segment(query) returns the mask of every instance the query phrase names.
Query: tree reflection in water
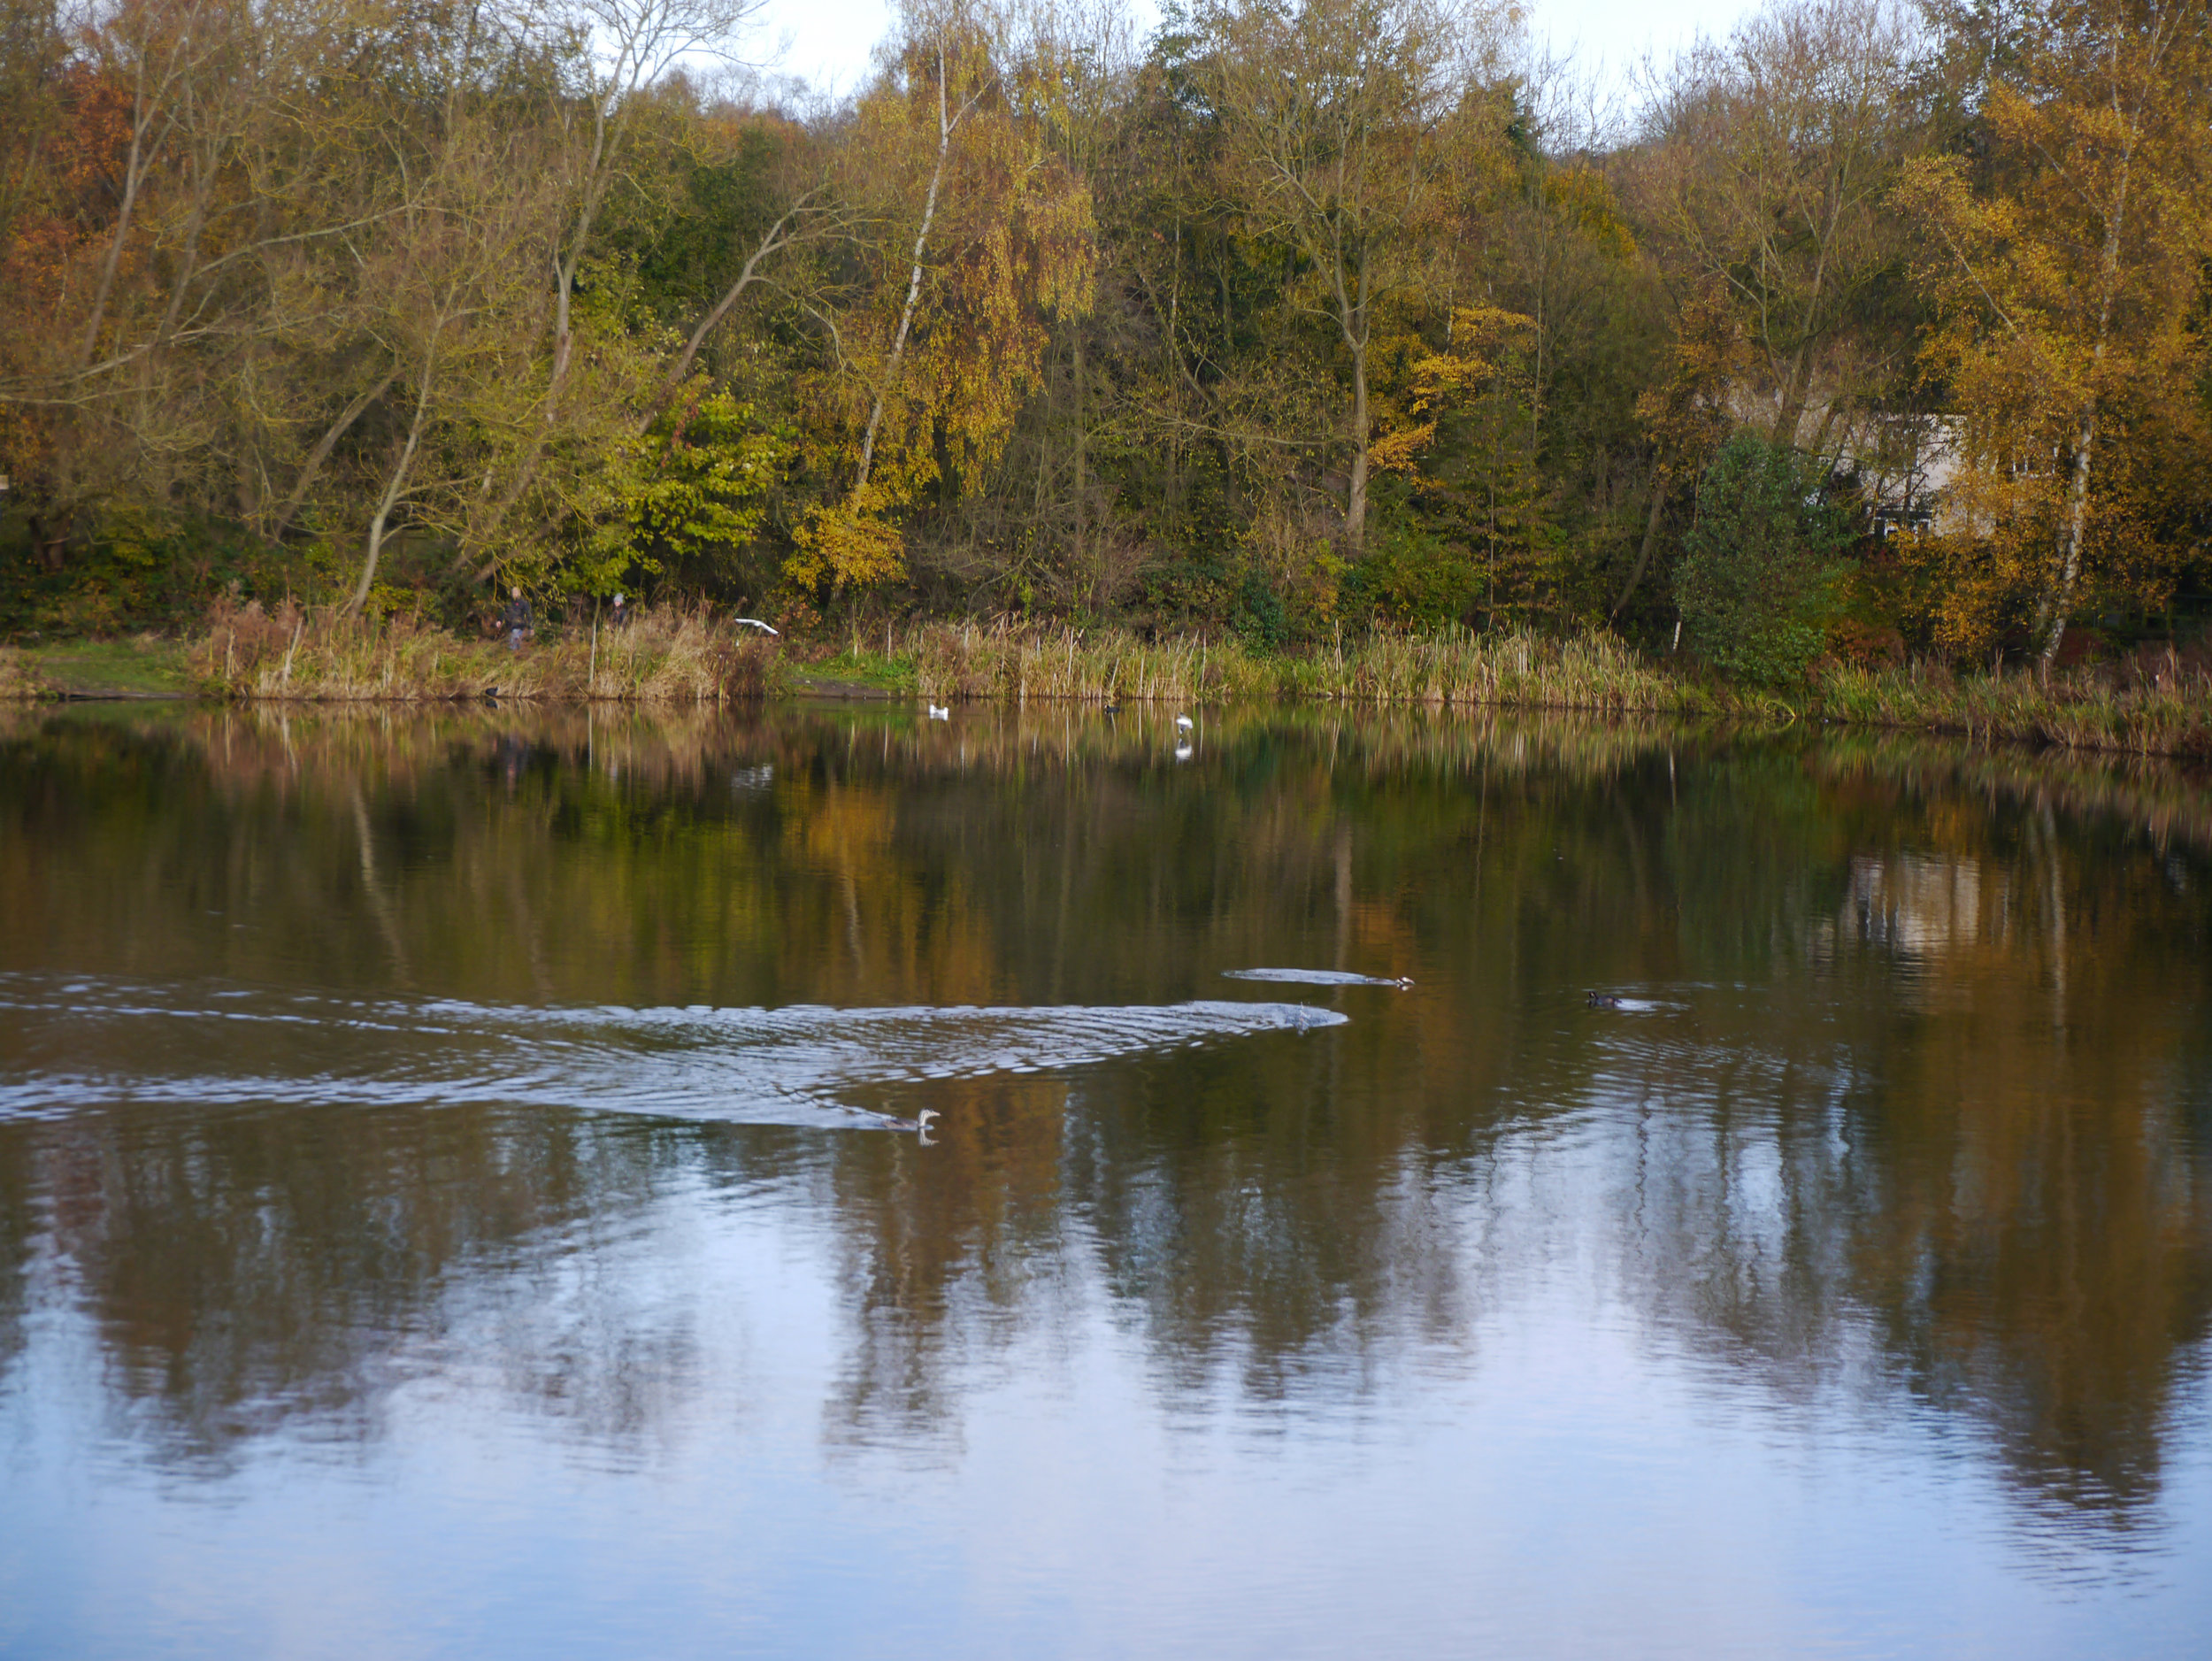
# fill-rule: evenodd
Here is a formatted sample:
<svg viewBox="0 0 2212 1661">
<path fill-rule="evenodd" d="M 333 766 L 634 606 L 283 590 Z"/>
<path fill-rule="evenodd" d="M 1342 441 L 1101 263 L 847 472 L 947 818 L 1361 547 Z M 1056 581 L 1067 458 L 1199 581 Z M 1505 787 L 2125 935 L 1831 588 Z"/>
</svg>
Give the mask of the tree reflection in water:
<svg viewBox="0 0 2212 1661">
<path fill-rule="evenodd" d="M 0 973 L 563 1005 L 1141 1004 L 1225 996 L 1225 969 L 1286 964 L 1414 979 L 1418 989 L 1302 988 L 1350 1024 L 1075 1070 L 886 1088 L 876 1106 L 942 1109 L 938 1144 L 545 1109 L 113 1108 L 0 1122 L 0 1370 L 21 1365 L 35 1311 L 69 1303 L 95 1323 L 112 1420 L 164 1464 L 219 1470 L 279 1425 L 364 1448 L 403 1383 L 465 1369 L 617 1459 L 642 1457 L 680 1404 L 745 1388 L 705 1363 L 681 1288 L 650 1290 L 655 1234 L 684 1208 L 744 1194 L 834 1239 L 846 1357 L 824 1416 L 832 1449 L 957 1437 L 961 1399 L 1024 1336 L 1076 1345 L 1102 1307 L 1140 1334 L 1164 1402 L 1258 1411 L 1373 1397 L 1411 1365 L 1478 1365 L 1484 1320 L 1565 1260 L 1594 1261 L 1655 1343 L 1687 1346 L 1787 1403 L 1909 1392 L 1985 1445 L 2027 1503 L 2134 1528 L 2150 1516 L 2184 1375 L 2201 1364 L 2212 1296 L 2212 1017 L 2208 792 L 2190 777 L 1883 742 L 1748 738 L 1665 727 L 1271 712 L 1216 715 L 1202 755 L 1178 768 L 1164 716 L 983 712 L 934 725 L 892 710 L 643 719 L 610 715 L 6 717 L 0 749 Z M 20 1074 L 66 1060 L 0 1034 L 0 1062 Z M 1590 986 L 1635 990 L 1649 1011 L 1589 1009 Z"/>
</svg>

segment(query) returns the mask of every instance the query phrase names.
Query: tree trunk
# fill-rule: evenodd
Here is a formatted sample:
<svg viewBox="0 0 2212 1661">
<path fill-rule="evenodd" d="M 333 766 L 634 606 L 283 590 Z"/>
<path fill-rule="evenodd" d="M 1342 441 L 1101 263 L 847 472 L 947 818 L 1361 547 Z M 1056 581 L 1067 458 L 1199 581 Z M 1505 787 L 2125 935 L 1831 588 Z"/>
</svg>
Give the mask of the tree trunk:
<svg viewBox="0 0 2212 1661">
<path fill-rule="evenodd" d="M 271 543 L 280 542 L 311 487 L 338 442 L 370 404 L 387 392 L 401 373 L 396 364 L 375 386 L 352 400 L 320 437 L 302 466 L 270 529 L 265 534 Z"/>
<path fill-rule="evenodd" d="M 1073 386 L 1075 427 L 1073 451 L 1073 510 L 1072 535 L 1074 564 L 1079 573 L 1083 564 L 1087 511 L 1085 498 L 1086 484 L 1085 363 L 1083 323 L 1079 319 L 1074 325 Z"/>
<path fill-rule="evenodd" d="M 1794 448 L 1809 389 L 1813 344 L 1821 333 L 1820 314 L 1828 256 L 1837 236 L 1850 179 L 1847 166 L 1831 181 L 1825 228 L 1819 235 L 1819 248 L 1802 316 L 1800 320 L 1801 339 L 1781 391 L 1772 442 Z"/>
<path fill-rule="evenodd" d="M 2093 398 L 2084 409 L 2078 421 L 2075 454 L 2068 488 L 2067 523 L 2057 586 L 2047 604 L 2047 626 L 2040 659 L 2047 667 L 2055 663 L 2068 626 L 2071 601 L 2079 573 L 2085 527 L 2086 497 L 2091 473 L 2091 458 L 2097 421 Z M 2102 357 L 2102 341 L 2099 342 L 2096 357 Z"/>
<path fill-rule="evenodd" d="M 1647 567 L 1655 549 L 1667 494 L 1667 480 L 1664 472 L 1658 472 L 1655 478 L 1647 527 L 1637 559 L 1618 597 L 1609 613 L 1609 621 L 1617 619 L 1638 587 Z"/>
<path fill-rule="evenodd" d="M 1368 268 L 1363 261 L 1360 265 L 1356 293 L 1348 293 L 1344 280 L 1345 258 L 1340 242 L 1333 276 L 1340 327 L 1352 360 L 1353 394 L 1352 419 L 1354 450 L 1345 518 L 1346 541 L 1354 553 L 1363 545 L 1370 464 L 1370 423 L 1366 359 L 1371 322 Z"/>
<path fill-rule="evenodd" d="M 1369 471 L 1369 436 L 1368 389 L 1365 368 L 1365 343 L 1363 340 L 1353 348 L 1353 419 L 1355 447 L 1345 519 L 1346 539 L 1355 551 L 1363 545 Z"/>
<path fill-rule="evenodd" d="M 27 526 L 32 549 L 41 567 L 49 573 L 58 573 L 64 568 L 69 534 L 65 524 L 58 535 L 48 535 L 43 516 L 35 513 L 28 517 Z"/>
<path fill-rule="evenodd" d="M 896 334 L 875 395 L 864 439 L 854 492 L 856 500 L 866 488 L 872 472 L 873 453 L 887 391 L 895 379 L 910 333 L 923 274 L 923 259 L 949 158 L 951 135 L 975 101 L 972 97 L 956 116 L 948 114 L 945 55 L 941 40 L 939 53 L 940 142 L 922 218 L 912 250 L 910 281 Z"/>
<path fill-rule="evenodd" d="M 99 267 L 85 334 L 79 352 L 80 368 L 88 367 L 96 352 L 107 307 L 119 268 L 122 254 L 133 225 L 138 193 L 146 170 L 142 157 L 146 134 L 154 118 L 142 112 L 142 105 L 134 110 L 131 142 L 125 165 L 122 191 L 113 233 L 104 251 Z M 140 69 L 142 94 L 143 65 Z"/>
<path fill-rule="evenodd" d="M 2096 386 L 2106 349 L 2119 268 L 2121 229 L 2127 202 L 2130 175 L 2124 168 L 2118 182 L 2116 200 L 2108 223 L 2097 330 L 2091 359 L 2090 392 L 2078 417 L 2075 451 L 2068 489 L 2065 537 L 2057 583 L 2045 607 L 2047 623 L 2040 659 L 2047 669 L 2055 662 L 2063 639 L 2081 565 L 2085 530 L 2086 502 L 2098 415 Z"/>
<path fill-rule="evenodd" d="M 1801 342 L 1793 359 L 1788 375 L 1781 390 L 1779 405 L 1770 441 L 1776 446 L 1794 449 L 1809 393 L 1810 341 Z"/>
<path fill-rule="evenodd" d="M 576 225 L 565 247 L 557 248 L 552 264 L 555 284 L 554 351 L 539 420 L 517 463 L 513 480 L 481 525 L 487 535 L 503 523 L 529 489 L 542 462 L 546 442 L 557 424 L 567 377 L 572 359 L 572 296 L 578 273 L 605 194 L 608 173 L 629 119 L 627 98 L 621 104 L 611 128 L 603 96 L 594 103 L 594 141 L 587 164 Z M 470 565 L 481 542 L 472 529 L 464 534 L 451 569 L 457 573 Z M 497 567 L 499 556 L 495 555 L 475 573 L 480 581 Z"/>
<path fill-rule="evenodd" d="M 810 190 L 770 227 L 747 258 L 735 281 L 693 331 L 652 404 L 645 425 L 649 426 L 667 407 L 687 376 L 706 338 L 723 319 L 754 280 L 759 266 L 767 258 L 787 247 L 795 239 L 788 231 L 793 220 L 817 193 Z"/>
<path fill-rule="evenodd" d="M 345 609 L 348 616 L 357 616 L 370 593 L 379 564 L 389 514 L 400 497 L 426 423 L 427 404 L 434 374 L 436 337 L 434 331 L 430 350 L 426 352 L 411 427 L 401 454 L 381 495 L 369 530 L 364 565 L 357 582 Z"/>
</svg>

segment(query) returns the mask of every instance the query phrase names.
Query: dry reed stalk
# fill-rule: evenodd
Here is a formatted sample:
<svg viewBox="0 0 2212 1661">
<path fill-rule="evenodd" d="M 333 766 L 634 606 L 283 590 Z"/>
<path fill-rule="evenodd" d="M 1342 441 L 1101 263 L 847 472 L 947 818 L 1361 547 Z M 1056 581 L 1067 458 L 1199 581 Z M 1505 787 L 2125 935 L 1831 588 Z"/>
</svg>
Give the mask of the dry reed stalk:
<svg viewBox="0 0 2212 1661">
<path fill-rule="evenodd" d="M 608 688 L 598 665 L 598 642 L 590 636 L 547 636 L 511 654 L 502 642 L 464 641 L 401 618 L 381 626 L 319 614 L 266 614 L 250 606 L 227 609 L 187 657 L 206 690 L 227 697 L 273 701 L 418 703 L 481 696 L 495 687 L 503 699 L 584 701 L 603 696 Z M 614 690 L 620 701 L 706 703 L 764 695 L 769 688 L 776 648 L 699 614 L 641 616 L 630 628 Z"/>
</svg>

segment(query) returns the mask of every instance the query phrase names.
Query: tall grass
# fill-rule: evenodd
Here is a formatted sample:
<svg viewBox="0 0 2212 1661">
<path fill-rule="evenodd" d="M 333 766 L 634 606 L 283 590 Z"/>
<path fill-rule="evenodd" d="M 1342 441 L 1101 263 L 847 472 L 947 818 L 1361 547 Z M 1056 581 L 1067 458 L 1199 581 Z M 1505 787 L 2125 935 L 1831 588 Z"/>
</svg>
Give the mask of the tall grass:
<svg viewBox="0 0 2212 1661">
<path fill-rule="evenodd" d="M 1917 665 L 1875 671 L 1842 667 L 1829 668 L 1816 680 L 1808 709 L 1815 716 L 1848 725 L 1901 728 L 1961 735 L 1984 742 L 2011 742 L 2147 756 L 2212 756 L 2212 677 L 2178 669 L 2131 687 L 2116 685 L 2091 670 L 2043 676 L 2028 671 L 1955 678 L 1940 665 Z"/>
<path fill-rule="evenodd" d="M 918 693 L 933 701 L 1049 698 L 1101 703 L 1216 703 L 1255 699 L 1460 707 L 1492 705 L 1611 711 L 1709 711 L 1757 707 L 1764 701 L 1717 692 L 1660 670 L 1614 636 L 1592 634 L 1555 641 L 1525 632 L 1480 634 L 1455 627 L 1421 637 L 1384 634 L 1301 657 L 1257 654 L 1240 643 L 1186 637 L 1148 642 L 1129 632 L 929 624 L 911 629 L 896 649 L 914 663 Z"/>
<path fill-rule="evenodd" d="M 1293 656 L 1192 636 L 1148 640 L 1131 631 L 999 624 L 922 623 L 885 637 L 883 658 L 856 650 L 826 667 L 938 703 L 979 701 L 1176 705 L 1272 703 L 1462 711 L 1496 708 L 1795 719 L 1961 735 L 1974 741 L 2148 756 L 2212 757 L 2212 675 L 2180 665 L 2129 686 L 2087 669 L 2048 677 L 2022 672 L 1961 677 L 1930 663 L 1874 670 L 1830 665 L 1792 698 L 1718 685 L 1600 633 L 1554 639 L 1519 630 L 1480 634 L 1454 627 L 1421 637 L 1384 634 Z M 646 612 L 625 630 L 549 634 L 511 654 L 503 641 L 470 641 L 405 619 L 356 620 L 287 604 L 275 611 L 219 605 L 186 657 L 201 690 L 229 700 L 410 703 L 484 696 L 566 703 L 710 704 L 780 692 L 792 678 L 782 644 L 681 609 Z M 0 649 L 0 699 L 34 698 L 48 692 L 19 655 Z"/>
<path fill-rule="evenodd" d="M 1616 713 L 1657 712 L 1770 720 L 1809 717 L 1835 722 L 1960 734 L 1972 740 L 2145 755 L 2212 756 L 2212 676 L 2179 668 L 2130 688 L 2086 669 L 2047 678 L 2023 672 L 1955 678 L 1941 665 L 1920 664 L 1878 671 L 1830 665 L 1794 696 L 1718 685 L 1651 658 L 1609 634 L 1591 633 L 1556 640 L 1518 630 L 1479 634 L 1455 627 L 1420 637 L 1386 634 L 1301 656 L 1259 655 L 1237 643 L 1182 638 L 1148 642 L 1127 632 L 923 624 L 895 648 L 915 665 L 918 693 L 933 701 L 1066 699 L 1099 703 L 1223 703 L 1252 699 L 1456 709 L 1509 707 Z"/>
<path fill-rule="evenodd" d="M 403 618 L 384 621 L 349 619 L 324 610 L 306 611 L 288 602 L 273 611 L 219 605 L 204 636 L 192 642 L 187 659 L 202 690 L 215 696 L 255 701 L 419 702 L 486 696 L 564 702 L 710 703 L 762 696 L 769 690 L 778 649 L 760 635 L 711 621 L 703 611 L 648 611 L 622 630 L 594 629 L 535 638 L 511 652 L 504 641 L 469 641 Z"/>
</svg>

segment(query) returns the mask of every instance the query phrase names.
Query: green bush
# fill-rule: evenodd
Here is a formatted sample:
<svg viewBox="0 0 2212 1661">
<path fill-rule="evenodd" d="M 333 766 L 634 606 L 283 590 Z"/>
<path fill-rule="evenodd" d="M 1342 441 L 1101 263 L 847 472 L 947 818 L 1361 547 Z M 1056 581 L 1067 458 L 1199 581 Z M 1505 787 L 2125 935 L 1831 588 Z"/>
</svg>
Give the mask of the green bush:
<svg viewBox="0 0 2212 1661">
<path fill-rule="evenodd" d="M 1745 429 L 1725 443 L 1700 481 L 1698 523 L 1686 537 L 1673 585 L 1687 642 L 1699 657 L 1731 678 L 1769 686 L 1802 682 L 1824 648 L 1847 565 L 1837 556 L 1853 538 L 1847 514 L 1822 500 L 1818 471 L 1798 454 Z"/>
<path fill-rule="evenodd" d="M 1418 630 L 1432 630 L 1461 619 L 1473 606 L 1479 591 L 1480 572 L 1466 548 L 1445 540 L 1408 512 L 1394 511 L 1378 504 L 1365 550 L 1351 568 L 1347 583 L 1348 607 L 1356 619 Z"/>
</svg>

